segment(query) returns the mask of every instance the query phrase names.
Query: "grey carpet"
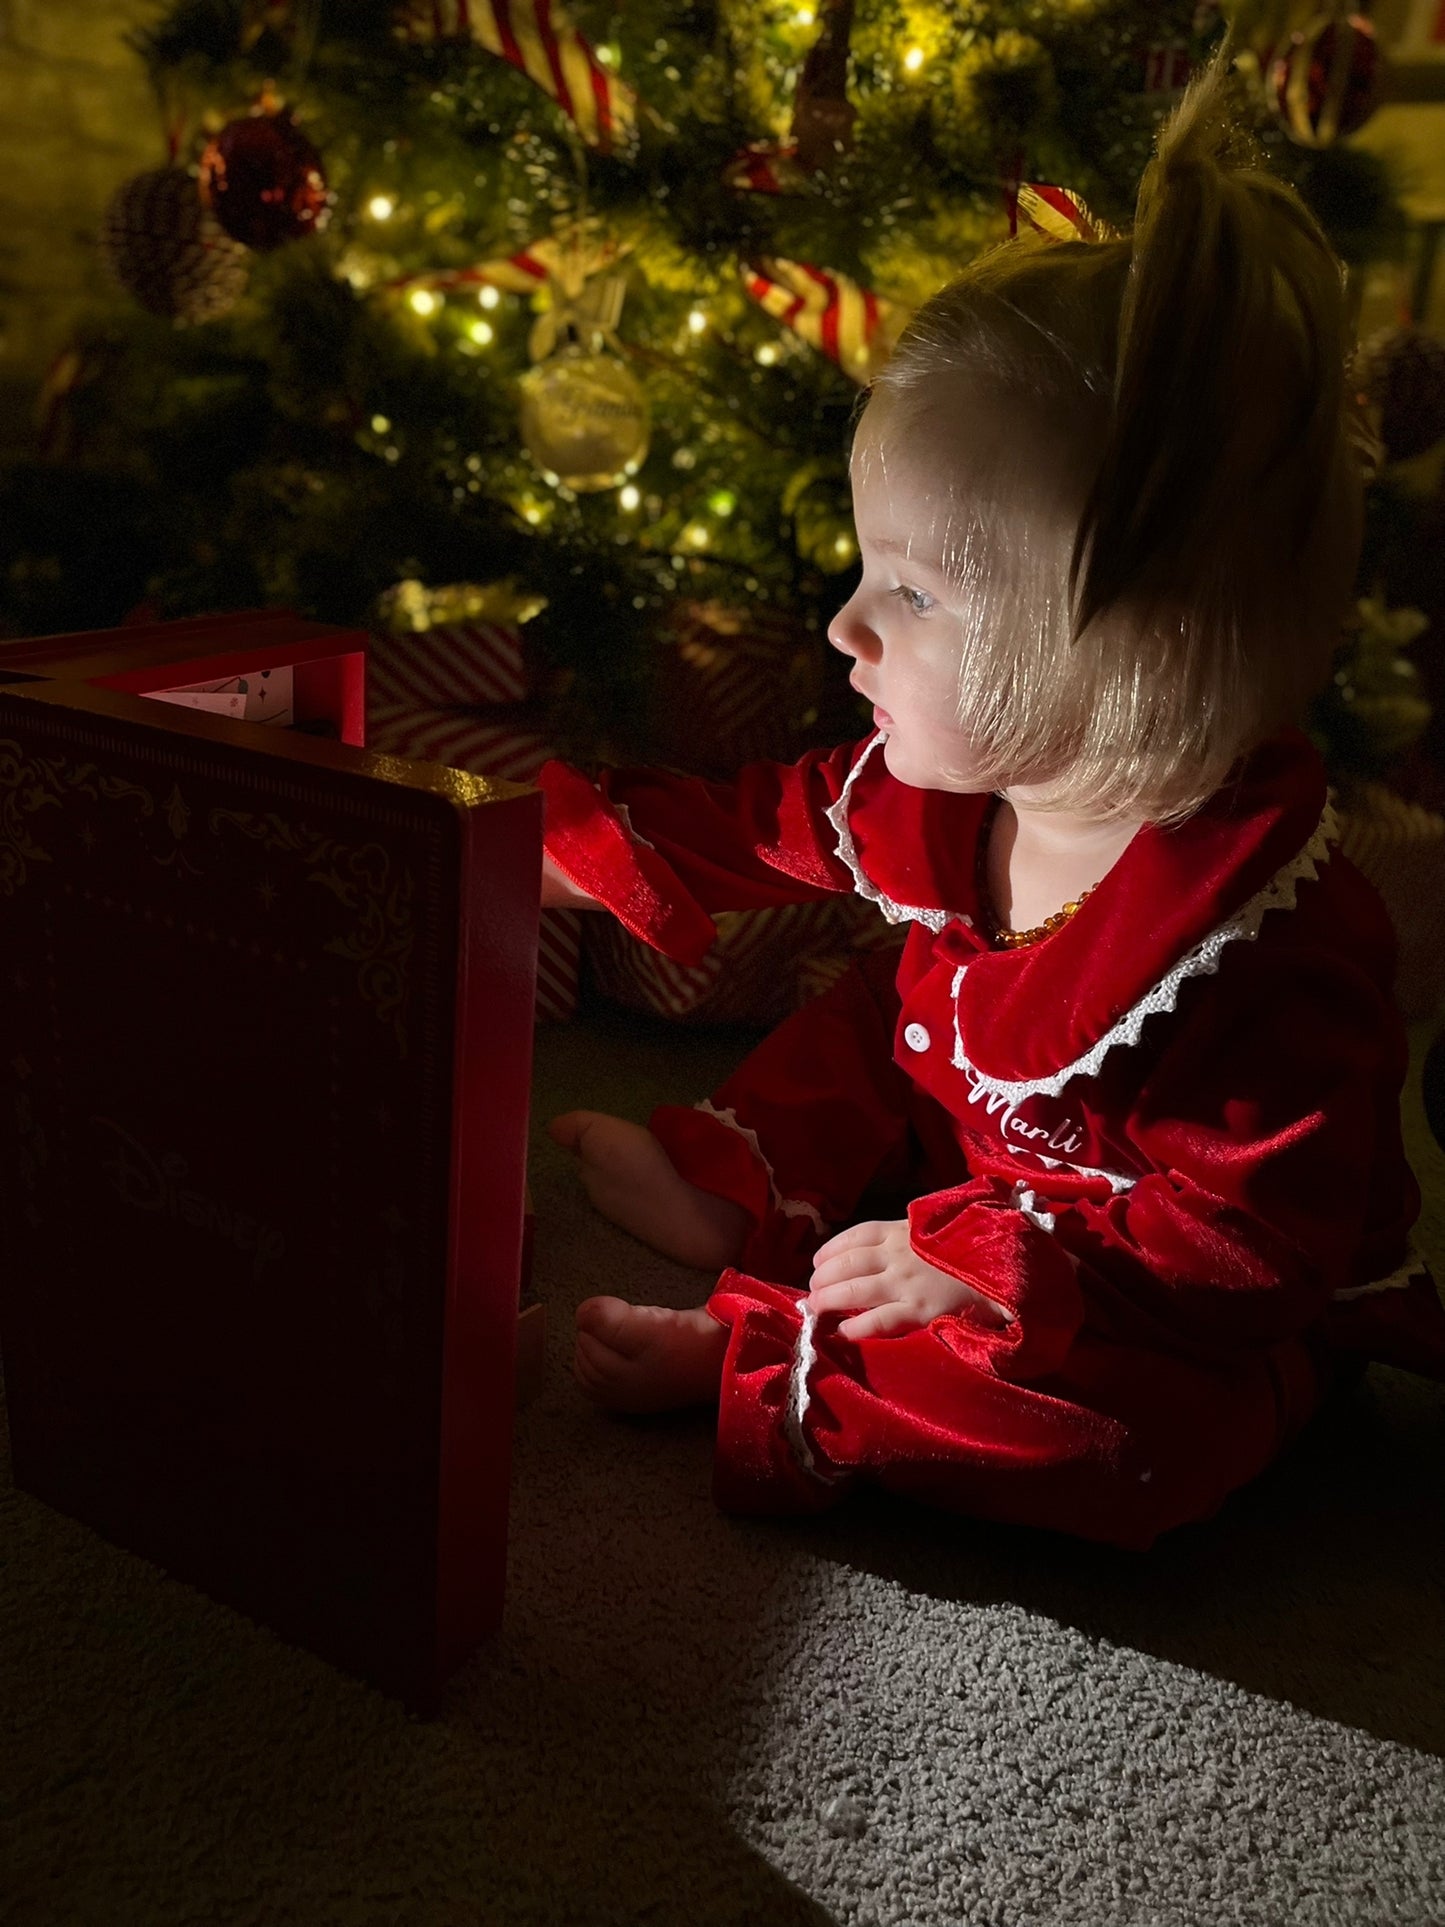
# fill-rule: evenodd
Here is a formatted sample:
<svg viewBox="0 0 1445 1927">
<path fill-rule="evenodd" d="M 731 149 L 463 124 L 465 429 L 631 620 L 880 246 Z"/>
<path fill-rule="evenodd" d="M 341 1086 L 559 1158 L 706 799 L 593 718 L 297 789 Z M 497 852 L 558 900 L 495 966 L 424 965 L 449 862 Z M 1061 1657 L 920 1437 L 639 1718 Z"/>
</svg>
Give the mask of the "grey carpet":
<svg viewBox="0 0 1445 1927">
<path fill-rule="evenodd" d="M 9 1488 L 0 1493 L 0 1919 L 28 1926 L 491 1927 L 491 1923 L 873 1923 L 875 1927 L 1175 1927 L 1445 1922 L 1445 1692 L 1441 1446 L 1445 1391 L 1381 1369 L 1318 1421 L 1285 1462 L 1215 1519 L 1136 1557 L 865 1499 L 817 1523 L 737 1522 L 711 1509 L 706 1420 L 609 1421 L 575 1395 L 566 1370 L 570 1306 L 597 1288 L 688 1303 L 708 1281 L 655 1258 L 591 1215 L 561 1154 L 537 1140 L 538 1275 L 551 1320 L 548 1387 L 520 1419 L 505 1636 L 457 1677 L 440 1718 L 427 1725 Z M 539 1039 L 537 1119 L 576 1102 L 643 1115 L 653 1100 L 702 1095 L 747 1041 L 652 1027 L 611 1013 Z M 1445 1160 L 1426 1141 L 1412 1085 L 1410 1131 L 1430 1200 L 1424 1241 L 1445 1276 Z"/>
</svg>

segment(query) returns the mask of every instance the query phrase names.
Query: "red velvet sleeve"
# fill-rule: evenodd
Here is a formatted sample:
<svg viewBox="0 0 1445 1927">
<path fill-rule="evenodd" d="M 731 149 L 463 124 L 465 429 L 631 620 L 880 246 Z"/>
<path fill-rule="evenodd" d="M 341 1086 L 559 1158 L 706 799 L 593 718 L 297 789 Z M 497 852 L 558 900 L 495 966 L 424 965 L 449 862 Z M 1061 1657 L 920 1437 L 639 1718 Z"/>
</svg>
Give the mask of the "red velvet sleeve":
<svg viewBox="0 0 1445 1927">
<path fill-rule="evenodd" d="M 546 798 L 546 852 L 579 888 L 607 906 L 630 932 L 682 962 L 698 962 L 716 935 L 711 914 L 726 910 L 769 907 L 851 890 L 854 876 L 837 855 L 837 836 L 825 812 L 840 799 L 850 768 L 866 744 L 811 751 L 796 764 L 754 763 L 726 783 L 650 770 L 608 770 L 594 783 L 565 763 L 548 763 L 538 779 Z"/>
<path fill-rule="evenodd" d="M 1206 1361 L 1269 1345 L 1314 1325 L 1340 1287 L 1357 1281 L 1362 1248 L 1405 1236 L 1419 1200 L 1397 1139 L 1398 1097 L 1405 1066 L 1404 1034 L 1376 987 L 1348 965 L 1283 948 L 1269 957 L 1252 947 L 1248 958 L 1226 959 L 1220 977 L 1184 985 L 1163 1049 L 1134 1097 L 1124 1130 L 1148 1170 L 1127 1190 L 1065 1171 L 1029 1173 L 1025 1184 L 993 1178 L 916 1202 L 910 1214 L 913 1247 L 932 1264 L 972 1283 L 1015 1313 L 1019 1325 L 994 1363 L 1008 1375 L 1046 1363 L 1081 1323 L 1120 1341 L 1160 1345 Z M 959 1336 L 979 1342 L 965 1319 Z"/>
</svg>

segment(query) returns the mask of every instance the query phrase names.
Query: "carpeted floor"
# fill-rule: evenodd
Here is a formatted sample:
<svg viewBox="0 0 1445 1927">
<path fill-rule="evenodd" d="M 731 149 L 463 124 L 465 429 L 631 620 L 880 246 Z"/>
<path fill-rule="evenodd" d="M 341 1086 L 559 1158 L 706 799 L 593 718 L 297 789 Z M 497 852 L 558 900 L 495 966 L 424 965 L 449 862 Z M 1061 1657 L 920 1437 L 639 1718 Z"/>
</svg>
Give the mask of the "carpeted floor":
<svg viewBox="0 0 1445 1927">
<path fill-rule="evenodd" d="M 540 1286 L 552 1318 L 548 1387 L 520 1418 L 508 1620 L 502 1640 L 459 1675 L 436 1722 L 415 1723 L 390 1703 L 8 1488 L 0 1495 L 0 1919 L 27 1927 L 492 1927 L 492 1923 L 1063 1927 L 1438 1923 L 1445 1918 L 1445 1634 L 1441 1477 L 1445 1391 L 1382 1369 L 1316 1424 L 1283 1465 L 1219 1516 L 1138 1558 L 865 1499 L 817 1524 L 738 1523 L 712 1511 L 706 1419 L 610 1422 L 576 1396 L 566 1370 L 571 1305 L 597 1288 L 692 1302 L 708 1282 L 655 1258 L 591 1215 L 566 1161 L 538 1134 L 533 1162 Z M 644 1115 L 654 1100 L 701 1096 L 746 1044 L 736 1036 L 683 1034 L 611 1014 L 539 1038 L 536 1119 L 575 1103 Z M 1429 1198 L 1423 1241 L 1445 1277 L 1445 1158 L 1428 1143 L 1411 1084 L 1411 1140 Z"/>
</svg>

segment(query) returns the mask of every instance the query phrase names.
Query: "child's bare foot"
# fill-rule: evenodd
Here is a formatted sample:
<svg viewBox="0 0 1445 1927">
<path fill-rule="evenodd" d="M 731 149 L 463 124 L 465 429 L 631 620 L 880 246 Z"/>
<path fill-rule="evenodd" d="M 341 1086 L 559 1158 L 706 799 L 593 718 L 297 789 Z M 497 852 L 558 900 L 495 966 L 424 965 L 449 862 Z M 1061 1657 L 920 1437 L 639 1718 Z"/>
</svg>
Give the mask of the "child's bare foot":
<svg viewBox="0 0 1445 1927">
<path fill-rule="evenodd" d="M 585 1189 L 601 1214 L 667 1257 L 701 1269 L 718 1270 L 739 1258 L 751 1217 L 740 1205 L 695 1187 L 679 1174 L 656 1137 L 638 1124 L 604 1114 L 576 1110 L 553 1119 L 547 1126 L 550 1137 L 577 1156 Z"/>
<path fill-rule="evenodd" d="M 574 1370 L 577 1380 L 590 1397 L 611 1410 L 632 1413 L 659 1412 L 717 1400 L 730 1332 L 704 1309 L 679 1310 L 649 1305 L 632 1305 L 616 1297 L 592 1297 L 577 1308 Z"/>
</svg>

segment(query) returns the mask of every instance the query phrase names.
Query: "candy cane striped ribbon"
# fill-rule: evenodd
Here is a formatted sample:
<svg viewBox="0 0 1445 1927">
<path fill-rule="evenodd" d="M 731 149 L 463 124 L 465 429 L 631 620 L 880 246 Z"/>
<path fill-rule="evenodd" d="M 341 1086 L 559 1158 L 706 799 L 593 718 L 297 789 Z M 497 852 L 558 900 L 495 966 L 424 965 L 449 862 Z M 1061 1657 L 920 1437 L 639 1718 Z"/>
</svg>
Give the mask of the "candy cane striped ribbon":
<svg viewBox="0 0 1445 1927">
<path fill-rule="evenodd" d="M 1068 189 L 1045 183 L 1021 182 L 1017 191 L 1017 212 L 1036 230 L 1051 240 L 1095 242 L 1119 238 L 1117 230 L 1091 213 L 1082 198 Z"/>
<path fill-rule="evenodd" d="M 600 244 L 580 250 L 557 238 L 542 238 L 510 257 L 498 257 L 462 268 L 401 277 L 387 285 L 399 289 L 423 286 L 437 290 L 490 284 L 505 292 L 529 295 L 559 271 L 565 261 L 578 286 L 588 276 L 612 264 L 620 252 L 615 244 Z"/>
<path fill-rule="evenodd" d="M 749 144 L 732 157 L 722 173 L 723 184 L 737 191 L 777 195 L 798 193 L 806 190 L 811 182 L 808 174 L 797 162 L 795 144 L 780 144 L 760 141 Z"/>
<path fill-rule="evenodd" d="M 855 382 L 866 383 L 894 339 L 904 316 L 899 308 L 849 278 L 803 263 L 767 258 L 743 270 L 748 295 L 768 313 L 832 360 Z"/>
<path fill-rule="evenodd" d="M 636 142 L 638 101 L 634 91 L 603 67 L 592 46 L 548 0 L 404 0 L 396 25 L 401 38 L 421 43 L 468 38 L 523 72 L 568 114 L 588 144 L 606 151 L 629 151 Z"/>
</svg>

